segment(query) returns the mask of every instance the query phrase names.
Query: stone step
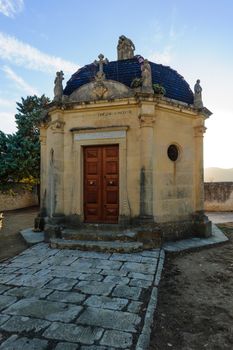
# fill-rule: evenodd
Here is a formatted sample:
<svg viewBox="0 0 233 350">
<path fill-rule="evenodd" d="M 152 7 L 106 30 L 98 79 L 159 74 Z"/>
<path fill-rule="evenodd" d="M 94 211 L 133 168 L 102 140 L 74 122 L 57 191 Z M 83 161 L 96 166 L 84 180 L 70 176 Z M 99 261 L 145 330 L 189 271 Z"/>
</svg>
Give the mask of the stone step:
<svg viewBox="0 0 233 350">
<path fill-rule="evenodd" d="M 81 228 L 82 229 L 88 230 L 101 231 L 112 231 L 117 232 L 124 230 L 121 225 L 117 224 L 95 223 L 82 223 Z"/>
<path fill-rule="evenodd" d="M 90 229 L 83 228 L 81 229 L 63 229 L 61 233 L 62 234 L 62 238 L 66 240 L 77 240 L 86 241 L 84 240 L 93 241 L 125 241 L 123 242 L 132 241 L 137 241 L 138 233 L 135 231 L 129 230 L 117 231 L 113 231 L 111 230 L 105 231 Z"/>
<path fill-rule="evenodd" d="M 144 247 L 142 242 L 133 242 L 111 241 L 99 241 L 77 240 L 72 240 L 55 238 L 50 240 L 50 247 L 52 248 L 65 249 L 71 249 L 90 250 L 100 252 L 115 252 L 126 253 L 142 251 Z"/>
</svg>

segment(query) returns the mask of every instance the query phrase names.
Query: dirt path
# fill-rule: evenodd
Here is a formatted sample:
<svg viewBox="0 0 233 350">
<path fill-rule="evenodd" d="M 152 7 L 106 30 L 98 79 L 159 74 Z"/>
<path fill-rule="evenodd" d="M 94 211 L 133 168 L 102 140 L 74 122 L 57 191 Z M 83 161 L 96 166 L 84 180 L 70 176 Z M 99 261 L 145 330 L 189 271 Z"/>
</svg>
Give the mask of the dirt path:
<svg viewBox="0 0 233 350">
<path fill-rule="evenodd" d="M 27 248 L 27 246 L 19 234 L 19 230 L 33 226 L 34 220 L 38 212 L 38 207 L 31 207 L 33 208 L 22 209 L 11 211 L 4 212 L 4 216 L 2 229 L 0 231 L 0 262 L 6 259 L 14 256 L 18 254 L 22 251 Z"/>
<path fill-rule="evenodd" d="M 165 266 L 162 279 L 159 290 L 159 300 L 152 335 L 150 350 L 164 350 L 168 349 L 185 350 L 199 350 L 203 349 L 212 350 L 233 350 L 233 224 L 222 224 L 221 227 L 230 239 L 230 242 L 214 248 L 200 250 L 195 252 L 172 255 L 167 255 Z"/>
</svg>

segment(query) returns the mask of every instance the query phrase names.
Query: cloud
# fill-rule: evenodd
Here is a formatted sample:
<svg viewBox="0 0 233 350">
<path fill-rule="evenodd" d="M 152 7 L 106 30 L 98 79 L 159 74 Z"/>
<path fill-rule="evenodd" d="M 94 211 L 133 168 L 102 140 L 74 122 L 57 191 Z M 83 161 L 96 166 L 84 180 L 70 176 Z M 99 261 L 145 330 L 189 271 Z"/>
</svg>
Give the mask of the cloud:
<svg viewBox="0 0 233 350">
<path fill-rule="evenodd" d="M 149 55 L 149 60 L 166 65 L 169 65 L 172 60 L 173 52 L 172 54 L 173 49 L 173 45 L 166 45 L 162 52 L 153 52 L 150 54 Z"/>
<path fill-rule="evenodd" d="M 15 105 L 15 101 L 10 99 L 6 99 L 0 98 L 0 107 L 11 107 Z"/>
<path fill-rule="evenodd" d="M 1 13 L 6 16 L 12 18 L 14 18 L 16 14 L 20 13 L 23 9 L 24 5 L 24 1 L 22 0 L 0 0 L 0 13 Z"/>
<path fill-rule="evenodd" d="M 7 134 L 10 134 L 16 131 L 16 126 L 14 112 L 10 113 L 11 112 L 0 112 L 0 130 Z"/>
<path fill-rule="evenodd" d="M 52 56 L 42 52 L 26 43 L 20 41 L 14 37 L 8 35 L 0 31 L 0 58 L 1 58 L 15 64 L 15 65 L 22 66 L 26 68 L 42 72 L 48 73 L 53 73 L 59 70 L 62 70 L 67 73 L 74 73 L 79 67 L 78 65 L 72 62 L 64 60 L 60 57 Z"/>
<path fill-rule="evenodd" d="M 8 78 L 15 82 L 15 83 L 18 88 L 22 89 L 29 95 L 34 95 L 34 94 L 38 95 L 38 91 L 33 87 L 30 85 L 22 78 L 13 71 L 10 67 L 6 66 L 5 65 L 2 69 L 5 73 Z"/>
</svg>

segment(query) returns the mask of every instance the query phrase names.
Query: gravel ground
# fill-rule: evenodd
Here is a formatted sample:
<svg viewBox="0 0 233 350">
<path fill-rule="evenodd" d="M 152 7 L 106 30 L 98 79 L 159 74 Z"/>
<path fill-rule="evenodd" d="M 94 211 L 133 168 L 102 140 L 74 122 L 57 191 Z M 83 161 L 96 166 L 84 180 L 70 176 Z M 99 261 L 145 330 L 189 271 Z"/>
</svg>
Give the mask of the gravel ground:
<svg viewBox="0 0 233 350">
<path fill-rule="evenodd" d="M 229 242 L 209 249 L 202 249 L 198 251 L 175 254 L 166 254 L 166 259 L 161 282 L 159 288 L 159 295 L 158 306 L 154 318 L 154 327 L 151 340 L 150 350 L 164 350 L 168 349 L 185 350 L 198 350 L 202 349 L 213 350 L 233 350 L 233 300 L 232 296 L 233 292 L 233 223 L 227 223 L 218 225 L 229 238 Z"/>
<path fill-rule="evenodd" d="M 14 256 L 18 254 L 27 248 L 27 246 L 21 237 L 19 231 L 24 228 L 33 227 L 34 221 L 39 209 L 38 207 L 33 207 L 29 208 L 10 211 L 7 211 L 3 213 L 4 216 L 2 228 L 0 230 L 0 262 L 4 261 L 4 260 Z"/>
</svg>

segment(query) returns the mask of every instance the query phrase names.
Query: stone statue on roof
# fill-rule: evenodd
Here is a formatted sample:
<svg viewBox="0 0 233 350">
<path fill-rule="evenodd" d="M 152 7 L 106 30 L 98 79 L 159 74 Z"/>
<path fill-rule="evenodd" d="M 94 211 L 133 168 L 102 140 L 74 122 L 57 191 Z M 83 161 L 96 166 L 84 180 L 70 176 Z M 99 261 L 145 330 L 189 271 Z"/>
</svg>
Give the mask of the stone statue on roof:
<svg viewBox="0 0 233 350">
<path fill-rule="evenodd" d="M 62 100 L 63 92 L 63 87 L 62 82 L 64 79 L 64 75 L 63 71 L 59 71 L 61 72 L 57 72 L 56 75 L 54 82 L 55 86 L 54 87 L 54 101 L 60 101 Z"/>
<path fill-rule="evenodd" d="M 120 60 L 129 59 L 134 57 L 134 53 L 135 47 L 132 41 L 128 38 L 123 35 L 122 35 L 119 37 L 117 49 L 118 55 L 118 60 Z"/>
<path fill-rule="evenodd" d="M 151 67 L 149 62 L 146 58 L 141 66 L 142 86 L 142 92 L 153 93 L 152 82 L 152 78 Z"/>
<path fill-rule="evenodd" d="M 199 78 L 196 82 L 196 83 L 194 87 L 194 107 L 198 109 L 202 109 L 203 108 L 202 95 L 202 89 L 200 85 L 200 81 Z"/>
</svg>

